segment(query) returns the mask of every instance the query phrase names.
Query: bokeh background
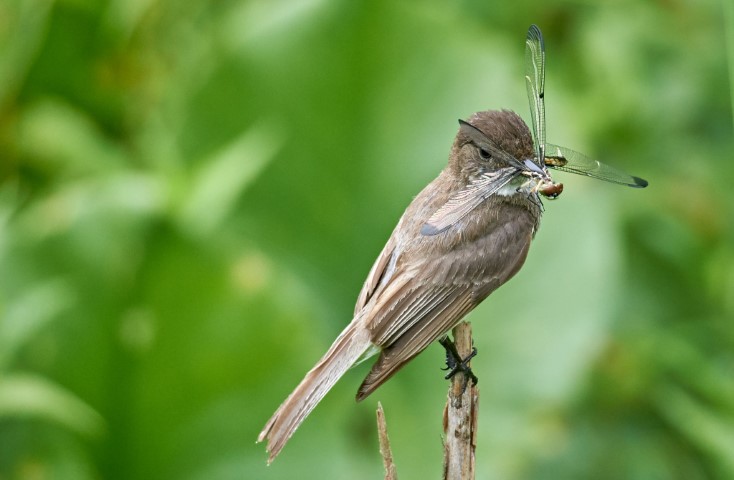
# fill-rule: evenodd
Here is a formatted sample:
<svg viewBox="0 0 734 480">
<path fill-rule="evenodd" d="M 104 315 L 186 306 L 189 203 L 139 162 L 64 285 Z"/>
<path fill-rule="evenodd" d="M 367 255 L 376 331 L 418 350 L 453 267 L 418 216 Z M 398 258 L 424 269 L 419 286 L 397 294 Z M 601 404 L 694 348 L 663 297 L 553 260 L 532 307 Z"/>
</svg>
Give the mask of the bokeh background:
<svg viewBox="0 0 734 480">
<path fill-rule="evenodd" d="M 352 399 L 368 365 L 351 370 L 304 424 L 272 467 L 255 439 L 264 422 L 347 323 L 364 278 L 406 205 L 443 168 L 459 119 L 483 109 L 509 108 L 529 119 L 523 76 L 524 40 L 529 24 L 538 23 L 546 38 L 548 138 L 650 180 L 648 190 L 634 190 L 558 173 L 567 188 L 560 200 L 550 203 L 524 269 L 471 315 L 479 357 L 473 362 L 482 388 L 476 465 L 479 479 L 730 479 L 734 477 L 734 146 L 732 115 L 734 71 L 734 5 L 728 0 L 498 2 L 271 0 L 188 2 L 168 0 L 3 0 L 0 4 L 0 479 L 157 479 L 382 478 L 374 421 L 376 401 L 383 402 L 400 478 L 439 478 L 441 470 L 441 419 L 447 384 L 441 379 L 442 349 L 434 345 L 361 405 Z"/>
</svg>

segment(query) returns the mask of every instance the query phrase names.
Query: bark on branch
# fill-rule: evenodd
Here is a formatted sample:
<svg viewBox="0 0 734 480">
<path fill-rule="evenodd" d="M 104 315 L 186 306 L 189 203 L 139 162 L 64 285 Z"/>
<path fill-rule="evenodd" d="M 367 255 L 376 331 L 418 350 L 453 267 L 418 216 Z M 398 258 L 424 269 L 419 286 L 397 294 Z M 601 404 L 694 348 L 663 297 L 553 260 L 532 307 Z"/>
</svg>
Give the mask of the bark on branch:
<svg viewBox="0 0 734 480">
<path fill-rule="evenodd" d="M 453 377 L 449 388 L 447 404 L 444 410 L 444 480 L 466 480 L 475 478 L 475 455 L 479 393 L 478 389 L 464 373 L 460 372 Z M 462 322 L 453 329 L 454 342 L 461 358 L 465 358 L 472 353 L 473 347 L 470 323 Z"/>
</svg>

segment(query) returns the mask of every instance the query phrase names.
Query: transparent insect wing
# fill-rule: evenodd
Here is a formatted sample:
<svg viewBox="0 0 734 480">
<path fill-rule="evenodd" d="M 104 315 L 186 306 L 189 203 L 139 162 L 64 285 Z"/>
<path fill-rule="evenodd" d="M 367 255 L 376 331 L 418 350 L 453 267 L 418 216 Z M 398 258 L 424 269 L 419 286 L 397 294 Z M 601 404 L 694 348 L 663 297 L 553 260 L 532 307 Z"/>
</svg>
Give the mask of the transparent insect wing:
<svg viewBox="0 0 734 480">
<path fill-rule="evenodd" d="M 545 143 L 545 107 L 544 103 L 545 55 L 544 43 L 541 31 L 536 25 L 531 25 L 528 31 L 526 39 L 525 62 L 525 75 L 526 85 L 532 120 L 532 125 L 537 161 L 540 166 L 544 157 Z"/>
<path fill-rule="evenodd" d="M 613 183 L 639 188 L 643 188 L 649 185 L 647 181 L 638 177 L 630 175 L 622 171 L 570 149 L 556 145 L 548 144 L 546 147 L 546 155 L 544 158 L 545 163 L 548 167 Z"/>
</svg>

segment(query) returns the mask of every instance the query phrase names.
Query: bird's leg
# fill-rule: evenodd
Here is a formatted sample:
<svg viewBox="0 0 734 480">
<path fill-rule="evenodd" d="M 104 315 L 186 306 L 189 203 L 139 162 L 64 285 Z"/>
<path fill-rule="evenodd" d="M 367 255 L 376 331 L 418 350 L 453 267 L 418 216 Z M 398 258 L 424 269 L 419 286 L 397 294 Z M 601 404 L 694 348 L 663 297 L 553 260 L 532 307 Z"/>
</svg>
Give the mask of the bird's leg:
<svg viewBox="0 0 734 480">
<path fill-rule="evenodd" d="M 454 342 L 449 339 L 448 335 L 447 335 L 438 340 L 439 342 L 444 348 L 446 352 L 446 368 L 442 369 L 449 371 L 445 378 L 447 380 L 452 378 L 458 372 L 463 372 L 465 380 L 462 392 L 465 390 L 469 379 L 471 379 L 474 386 L 478 383 L 478 379 L 471 369 L 468 364 L 471 359 L 477 354 L 477 350 L 474 346 L 471 353 L 466 358 L 462 359 L 456 348 Z"/>
</svg>

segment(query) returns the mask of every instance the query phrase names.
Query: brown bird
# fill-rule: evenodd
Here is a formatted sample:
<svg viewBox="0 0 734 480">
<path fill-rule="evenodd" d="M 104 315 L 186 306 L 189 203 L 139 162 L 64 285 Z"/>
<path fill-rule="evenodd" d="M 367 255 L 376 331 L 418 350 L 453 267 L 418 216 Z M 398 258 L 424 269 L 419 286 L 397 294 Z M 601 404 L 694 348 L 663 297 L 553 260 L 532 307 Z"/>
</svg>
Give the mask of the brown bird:
<svg viewBox="0 0 734 480">
<path fill-rule="evenodd" d="M 493 291 L 513 276 L 522 266 L 532 239 L 539 226 L 541 205 L 536 192 L 540 179 L 527 179 L 515 165 L 506 163 L 506 155 L 493 155 L 496 146 L 516 159 L 533 159 L 534 151 L 530 131 L 520 117 L 509 111 L 478 112 L 462 125 L 452 147 L 448 165 L 409 205 L 370 272 L 357 301 L 354 318 L 323 357 L 270 419 L 259 437 L 259 442 L 267 438 L 271 462 L 297 427 L 347 369 L 374 354 L 379 353 L 379 358 L 358 390 L 357 400 L 364 399 L 406 363 L 454 326 Z"/>
<path fill-rule="evenodd" d="M 549 145 L 549 154 L 545 154 L 544 115 L 544 48 L 540 31 L 532 25 L 527 40 L 527 78 L 536 141 L 534 145 L 529 128 L 518 115 L 508 110 L 477 112 L 461 124 L 449 156 L 448 165 L 433 182 L 423 189 L 407 208 L 371 270 L 358 298 L 353 319 L 324 355 L 269 420 L 258 437 L 258 441 L 268 440 L 269 463 L 275 458 L 296 429 L 341 376 L 352 366 L 374 355 L 380 355 L 355 395 L 358 401 L 364 399 L 431 343 L 446 333 L 491 293 L 515 275 L 524 263 L 531 241 L 538 229 L 542 211 L 541 195 L 553 200 L 562 192 L 562 184 L 554 183 L 547 170 L 548 166 L 617 183 L 640 187 L 647 185 L 644 180 L 630 176 L 564 148 Z"/>
</svg>

